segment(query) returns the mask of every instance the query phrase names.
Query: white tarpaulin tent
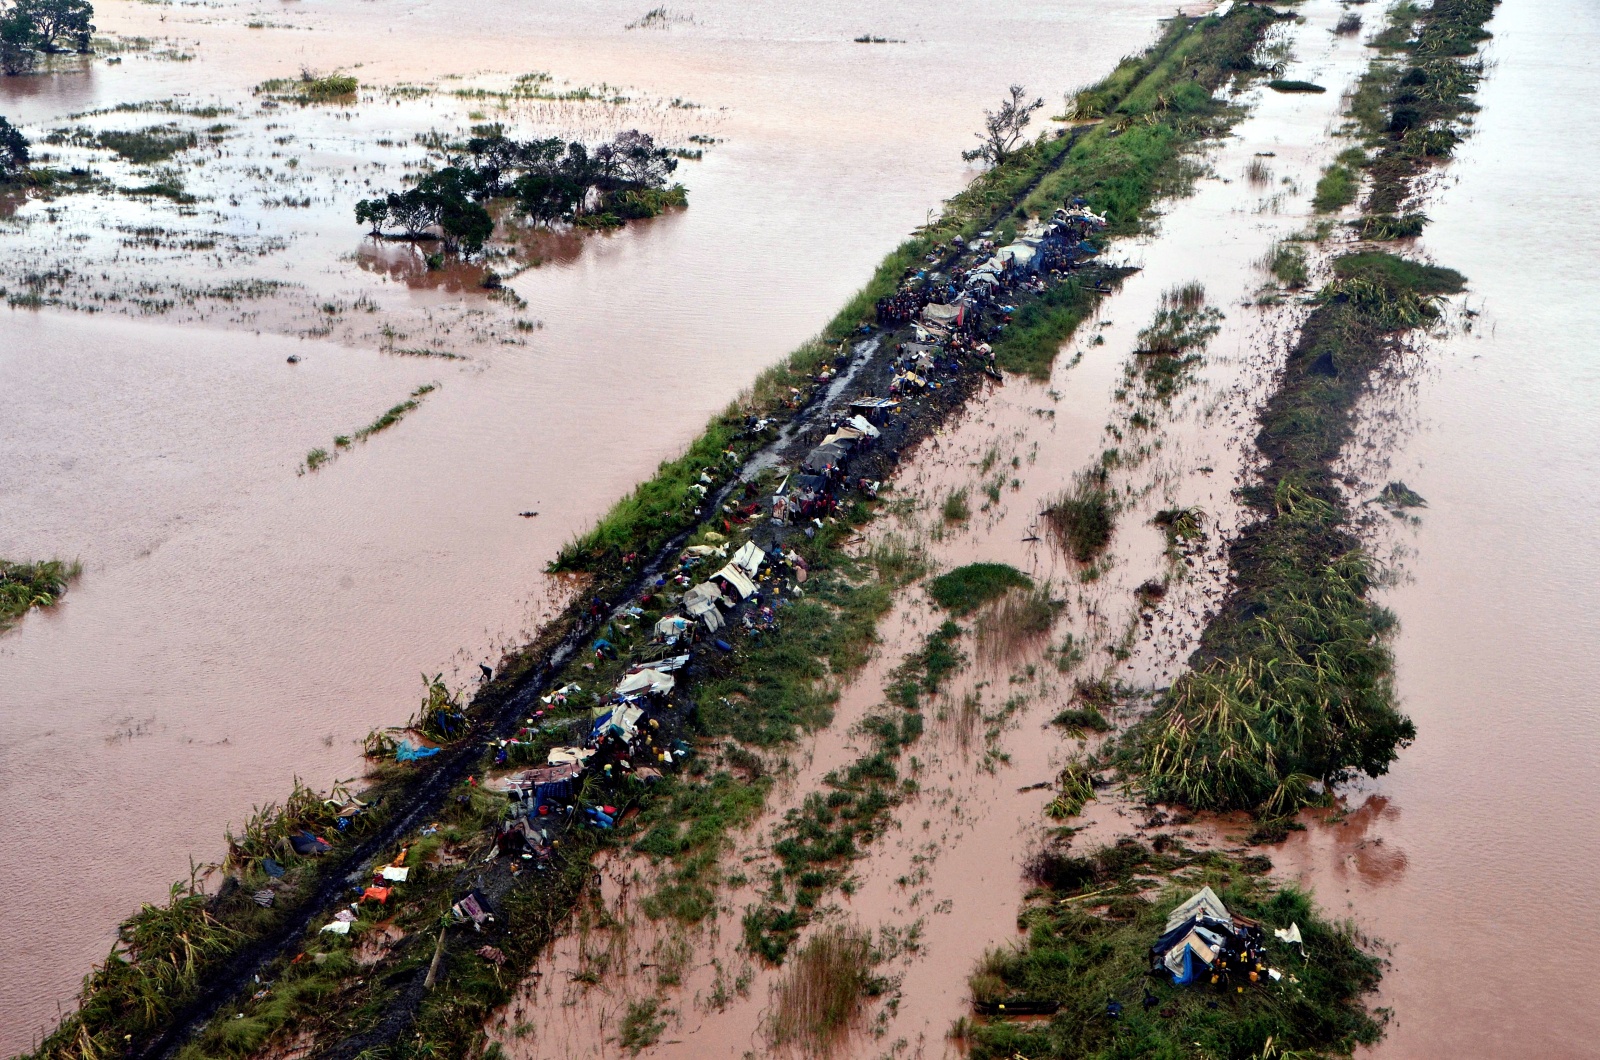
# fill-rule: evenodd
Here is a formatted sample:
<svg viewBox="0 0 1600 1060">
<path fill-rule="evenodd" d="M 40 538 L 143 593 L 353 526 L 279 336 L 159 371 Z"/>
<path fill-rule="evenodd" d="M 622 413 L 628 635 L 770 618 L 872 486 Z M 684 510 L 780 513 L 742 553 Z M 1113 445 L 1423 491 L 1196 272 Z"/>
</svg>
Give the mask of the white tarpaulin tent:
<svg viewBox="0 0 1600 1060">
<path fill-rule="evenodd" d="M 731 562 L 753 577 L 759 570 L 766 557 L 766 553 L 752 541 L 748 541 L 734 555 Z"/>
<path fill-rule="evenodd" d="M 866 419 L 859 415 L 855 415 L 848 422 L 849 426 L 867 436 L 875 438 L 880 436 L 880 431 Z"/>
<path fill-rule="evenodd" d="M 756 587 L 753 581 L 734 563 L 730 563 L 712 576 L 725 579 L 739 594 L 741 598 L 746 598 L 756 591 Z"/>
<path fill-rule="evenodd" d="M 708 581 L 694 586 L 684 594 L 680 603 L 688 613 L 697 617 L 714 610 L 717 602 L 722 596 L 721 588 Z"/>
<path fill-rule="evenodd" d="M 722 590 L 710 581 L 696 585 L 683 595 L 681 604 L 688 613 L 704 622 L 710 632 L 715 632 L 723 626 L 723 618 L 716 605 L 722 597 Z"/>
<path fill-rule="evenodd" d="M 1034 271 L 1036 267 L 1037 251 L 1033 248 L 1021 243 L 1014 243 L 1003 248 L 997 253 L 997 257 L 1009 259 L 1017 269 L 1024 271 Z"/>
<path fill-rule="evenodd" d="M 1171 931 L 1190 918 L 1202 915 L 1232 925 L 1232 916 L 1220 899 L 1209 886 L 1204 886 L 1189 899 L 1174 909 L 1167 919 L 1165 931 Z"/>
<path fill-rule="evenodd" d="M 617 695 L 628 696 L 640 695 L 649 692 L 664 694 L 670 693 L 675 685 L 675 678 L 668 674 L 652 669 L 646 668 L 625 676 L 615 689 Z"/>
<path fill-rule="evenodd" d="M 670 615 L 659 620 L 655 625 L 655 633 L 658 638 L 671 639 L 681 635 L 687 630 L 690 621 L 682 616 Z"/>
</svg>

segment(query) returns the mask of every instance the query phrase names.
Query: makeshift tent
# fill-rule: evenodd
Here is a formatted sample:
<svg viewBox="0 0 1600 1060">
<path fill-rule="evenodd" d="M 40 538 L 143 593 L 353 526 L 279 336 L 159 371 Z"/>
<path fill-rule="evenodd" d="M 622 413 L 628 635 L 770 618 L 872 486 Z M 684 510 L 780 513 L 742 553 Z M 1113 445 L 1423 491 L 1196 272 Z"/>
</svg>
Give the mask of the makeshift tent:
<svg viewBox="0 0 1600 1060">
<path fill-rule="evenodd" d="M 820 445 L 809 453 L 802 464 L 802 468 L 807 471 L 821 472 L 832 466 L 837 466 L 846 456 L 848 450 L 846 442 L 837 440 L 831 443 Z"/>
<path fill-rule="evenodd" d="M 708 613 L 716 614 L 716 605 L 723 595 L 720 588 L 708 581 L 696 585 L 686 592 L 681 601 L 683 607 L 691 616 L 702 617 Z"/>
<path fill-rule="evenodd" d="M 688 653 L 650 663 L 648 668 L 664 673 L 669 673 L 677 670 L 688 663 L 691 657 Z M 643 669 L 647 667 L 636 667 L 636 669 Z"/>
<path fill-rule="evenodd" d="M 1208 972 L 1225 946 L 1226 940 L 1222 934 L 1197 925 L 1185 932 L 1182 939 L 1168 948 L 1163 964 L 1172 975 L 1174 983 L 1181 985 L 1192 982 Z"/>
<path fill-rule="evenodd" d="M 857 399 L 851 402 L 850 407 L 862 409 L 883 410 L 894 408 L 900 403 L 895 399 L 867 397 Z"/>
<path fill-rule="evenodd" d="M 881 432 L 863 416 L 855 415 L 848 421 L 848 425 L 864 435 L 875 438 L 879 437 Z"/>
<path fill-rule="evenodd" d="M 996 256 L 1003 259 L 1009 259 L 1015 269 L 1019 271 L 1030 272 L 1036 271 L 1039 257 L 1038 252 L 1034 248 L 1021 243 L 1014 243 L 1000 249 Z"/>
<path fill-rule="evenodd" d="M 853 445 L 867 435 L 849 426 L 841 426 L 822 440 L 822 445 L 826 446 L 838 443 Z"/>
<path fill-rule="evenodd" d="M 682 616 L 672 615 L 663 618 L 656 623 L 654 628 L 656 637 L 670 641 L 685 633 L 689 625 L 689 620 Z"/>
<path fill-rule="evenodd" d="M 1176 984 L 1185 984 L 1205 976 L 1221 975 L 1225 978 L 1237 971 L 1246 971 L 1253 976 L 1260 965 L 1260 948 L 1264 937 L 1255 921 L 1232 915 L 1210 887 L 1204 887 L 1170 913 L 1164 932 L 1150 950 L 1152 971 L 1165 971 Z"/>
<path fill-rule="evenodd" d="M 593 737 L 598 739 L 612 732 L 625 740 L 631 740 L 636 732 L 638 724 L 644 713 L 641 708 L 628 704 L 623 704 L 600 715 L 596 720 L 593 731 Z"/>
<path fill-rule="evenodd" d="M 945 305 L 929 304 L 922 309 L 922 319 L 930 324 L 946 326 L 953 325 L 960 326 L 964 320 L 965 303 L 959 302 L 953 305 Z"/>
<path fill-rule="evenodd" d="M 617 695 L 631 697 L 651 693 L 664 695 L 671 692 L 675 685 L 675 678 L 668 674 L 652 669 L 646 668 L 625 676 L 615 689 Z"/>
<path fill-rule="evenodd" d="M 725 579 L 739 594 L 741 598 L 747 598 L 757 590 L 753 581 L 735 563 L 730 563 L 715 573 L 712 577 Z"/>
<path fill-rule="evenodd" d="M 1232 918 L 1226 907 L 1210 887 L 1206 886 L 1172 911 L 1167 920 L 1165 930 L 1170 931 L 1180 924 L 1189 919 L 1203 914 L 1209 918 L 1232 926 Z"/>
<path fill-rule="evenodd" d="M 753 577 L 759 570 L 766 557 L 766 553 L 752 541 L 745 543 L 734 555 L 731 562 Z"/>
</svg>

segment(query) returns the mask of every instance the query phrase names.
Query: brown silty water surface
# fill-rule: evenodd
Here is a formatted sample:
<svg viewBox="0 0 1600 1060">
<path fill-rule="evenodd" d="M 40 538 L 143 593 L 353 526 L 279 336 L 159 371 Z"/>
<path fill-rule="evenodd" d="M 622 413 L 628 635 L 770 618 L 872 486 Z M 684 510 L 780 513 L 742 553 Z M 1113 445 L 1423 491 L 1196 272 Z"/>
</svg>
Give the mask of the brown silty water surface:
<svg viewBox="0 0 1600 1060">
<path fill-rule="evenodd" d="M 1380 538 L 1397 556 L 1401 578 L 1383 600 L 1399 616 L 1398 691 L 1419 735 L 1386 777 L 1351 792 L 1351 811 L 1294 837 L 1273 859 L 1315 886 L 1324 903 L 1393 947 L 1380 998 L 1396 1015 L 1378 1055 L 1388 1057 L 1600 1057 L 1600 1004 L 1584 961 L 1600 944 L 1600 773 L 1600 710 L 1596 706 L 1600 597 L 1595 593 L 1600 459 L 1595 412 L 1600 385 L 1593 359 L 1600 323 L 1592 293 L 1598 281 L 1594 143 L 1580 117 L 1597 84 L 1600 14 L 1589 4 L 1558 2 L 1499 6 L 1473 133 L 1423 207 L 1432 220 L 1418 249 L 1468 276 L 1471 317 L 1428 345 L 1413 391 L 1372 410 L 1399 423 L 1401 446 L 1384 476 L 1405 482 L 1429 502 Z"/>
<path fill-rule="evenodd" d="M 0 269 L 10 295 L 99 311 L 9 310 L 0 316 L 0 556 L 80 556 L 87 573 L 63 604 L 0 639 L 0 883 L 10 926 L 0 956 L 0 1048 L 21 1049 L 69 1001 L 80 975 L 111 947 L 115 922 L 218 851 L 222 828 L 285 792 L 296 774 L 319 787 L 360 771 L 355 742 L 370 726 L 402 723 L 417 701 L 417 672 L 446 670 L 457 685 L 550 614 L 568 591 L 539 573 L 558 547 L 686 441 L 757 372 L 818 328 L 889 248 L 970 175 L 958 158 L 980 111 L 1016 80 L 1050 97 L 1092 80 L 1148 41 L 1170 5 L 1143 1 L 1042 11 L 1021 4 L 963 5 L 816 4 L 791 10 L 699 3 L 692 20 L 659 31 L 622 28 L 643 13 L 595 3 L 494 13 L 454 3 L 369 6 L 100 4 L 96 23 L 119 40 L 162 38 L 150 48 L 35 77 L 0 79 L 0 110 L 40 141 L 54 129 L 140 128 L 169 121 L 220 140 L 174 158 L 195 205 L 95 193 L 5 204 Z M 611 236 L 535 241 L 505 271 L 543 261 L 509 281 L 524 306 L 478 292 L 473 274 L 425 274 L 408 247 L 364 241 L 349 212 L 355 197 L 399 185 L 420 130 L 461 131 L 479 106 L 523 134 L 605 135 L 636 121 L 679 146 L 692 134 L 720 140 L 681 171 L 691 208 Z M 497 106 L 450 94 L 456 86 L 502 87 L 538 69 L 558 88 L 623 83 L 629 104 Z M 354 105 L 262 108 L 251 87 L 305 68 L 352 71 L 366 86 Z M 407 420 L 314 474 L 295 476 L 303 458 L 431 381 L 441 384 Z M 165 178 L 80 147 L 40 145 L 63 162 L 85 162 L 122 188 Z M 212 118 L 154 110 L 72 116 L 150 101 L 231 110 Z M 381 348 L 452 348 L 466 360 L 400 357 Z M 864 32 L 906 41 L 892 46 L 851 43 Z"/>
<path fill-rule="evenodd" d="M 1275 240 L 1304 228 L 1315 176 L 1339 146 L 1329 135 L 1339 98 L 1255 94 L 1250 99 L 1257 110 L 1225 144 L 1204 156 L 1211 172 L 1192 197 L 1172 205 L 1154 237 L 1113 247 L 1112 256 L 1143 265 L 1065 348 L 1047 385 L 1011 379 L 903 463 L 888 500 L 897 512 L 872 532 L 917 541 L 944 568 L 978 560 L 1009 562 L 1026 571 L 1066 603 L 1051 632 L 998 655 L 973 635 L 962 639 L 972 662 L 929 710 L 928 732 L 905 752 L 901 771 L 915 776 L 921 792 L 896 810 L 893 828 L 854 867 L 855 893 L 830 895 L 815 923 L 859 925 L 890 955 L 880 969 L 892 986 L 835 1049 L 837 1056 L 945 1056 L 959 1053 L 946 1032 L 968 1009 L 966 979 L 985 950 L 1014 940 L 1025 857 L 1049 823 L 1044 811 L 1057 770 L 1084 746 L 1048 723 L 1073 701 L 1074 680 L 1103 675 L 1138 688 L 1160 688 L 1179 671 L 1207 614 L 1225 591 L 1224 545 L 1241 518 L 1230 491 L 1248 470 L 1248 425 L 1304 308 L 1253 306 L 1266 279 L 1258 263 Z M 557 943 L 491 1031 L 509 1053 L 529 1058 L 623 1055 L 619 1036 L 629 1008 L 655 998 L 664 1028 L 651 1056 L 769 1055 L 767 1023 L 786 971 L 763 968 L 741 950 L 740 919 L 762 886 L 773 824 L 867 745 L 850 737 L 857 723 L 881 703 L 889 671 L 943 619 L 917 589 L 896 602 L 873 662 L 845 689 L 833 726 L 803 749 L 763 818 L 742 835 L 724 867 L 754 882 L 724 891 L 712 923 L 691 930 L 646 917 L 638 906 L 654 879 L 647 859 L 619 858 L 604 867 L 601 908 Z M 1167 406 L 1139 405 L 1157 424 L 1141 435 L 1128 425 L 1135 406 L 1117 399 L 1139 338 L 1168 289 L 1197 278 L 1225 315 L 1193 383 Z M 1062 555 L 1041 526 L 1040 510 L 1111 444 L 1131 455 L 1112 477 L 1124 505 L 1110 557 L 1096 578 Z M 1307 24 L 1292 31 L 1296 75 L 1338 88 L 1353 82 L 1367 58 L 1360 46 L 1327 33 L 1341 12 L 1336 4 L 1306 4 Z M 1142 832 L 1147 813 L 1109 790 L 1084 815 L 1080 846 Z M 1208 539 L 1184 558 L 1168 559 L 1161 534 L 1147 522 L 1159 509 L 1191 504 L 1206 510 Z M 1170 577 L 1168 596 L 1142 621 L 1133 589 L 1147 578 Z M 965 526 L 943 523 L 940 505 L 956 489 L 967 489 L 974 514 Z M 1203 824 L 1185 836 L 1195 846 L 1236 843 L 1228 829 Z M 1055 650 L 1070 631 L 1088 658 L 1063 671 Z M 1243 179 L 1251 160 L 1266 154 L 1274 175 L 1265 187 Z M 998 500 L 984 491 L 998 481 Z"/>
</svg>

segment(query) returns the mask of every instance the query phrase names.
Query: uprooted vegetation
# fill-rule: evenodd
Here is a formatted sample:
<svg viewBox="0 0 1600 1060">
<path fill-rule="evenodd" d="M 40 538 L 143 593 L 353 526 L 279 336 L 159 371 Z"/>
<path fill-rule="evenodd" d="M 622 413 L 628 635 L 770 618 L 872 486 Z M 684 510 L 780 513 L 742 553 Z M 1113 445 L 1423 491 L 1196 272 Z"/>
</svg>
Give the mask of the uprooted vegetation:
<svg viewBox="0 0 1600 1060">
<path fill-rule="evenodd" d="M 31 609 L 52 607 L 67 590 L 69 584 L 83 573 L 81 564 L 76 561 L 51 560 L 28 563 L 0 560 L 0 632 L 7 630 Z"/>
<path fill-rule="evenodd" d="M 1151 848 L 1131 839 L 1078 857 L 1053 844 L 1032 856 L 1027 869 L 1037 888 L 1017 919 L 1025 940 L 985 955 L 968 981 L 974 1003 L 1059 1006 L 1048 1020 L 965 1019 L 956 1026 L 975 1060 L 1027 1057 L 1157 1057 L 1198 1055 L 1243 1057 L 1348 1055 L 1355 1046 L 1375 1044 L 1383 1029 L 1361 1000 L 1377 986 L 1382 964 L 1350 925 L 1328 922 L 1303 891 L 1275 885 L 1262 875 L 1264 859 L 1236 859 L 1219 853 L 1193 853 L 1165 834 Z M 1168 913 L 1202 884 L 1212 887 L 1229 909 L 1272 929 L 1299 924 L 1304 948 L 1268 936 L 1267 957 L 1282 980 L 1264 974 L 1245 984 L 1197 983 L 1179 986 L 1151 973 L 1150 946 L 1161 934 Z"/>
</svg>

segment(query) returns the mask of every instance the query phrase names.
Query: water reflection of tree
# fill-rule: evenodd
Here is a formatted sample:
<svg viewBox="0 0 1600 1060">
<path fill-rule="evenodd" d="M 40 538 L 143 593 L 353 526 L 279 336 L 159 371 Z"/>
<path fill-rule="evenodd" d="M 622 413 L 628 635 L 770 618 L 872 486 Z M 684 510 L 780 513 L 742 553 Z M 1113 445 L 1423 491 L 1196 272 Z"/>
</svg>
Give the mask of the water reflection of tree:
<svg viewBox="0 0 1600 1060">
<path fill-rule="evenodd" d="M 384 275 L 413 289 L 445 291 L 451 293 L 473 291 L 486 292 L 482 284 L 488 269 L 483 265 L 452 257 L 445 259 L 435 267 L 430 267 L 426 250 L 420 244 L 405 240 L 389 240 L 369 237 L 363 240 L 356 256 L 357 265 L 364 271 Z"/>
</svg>

